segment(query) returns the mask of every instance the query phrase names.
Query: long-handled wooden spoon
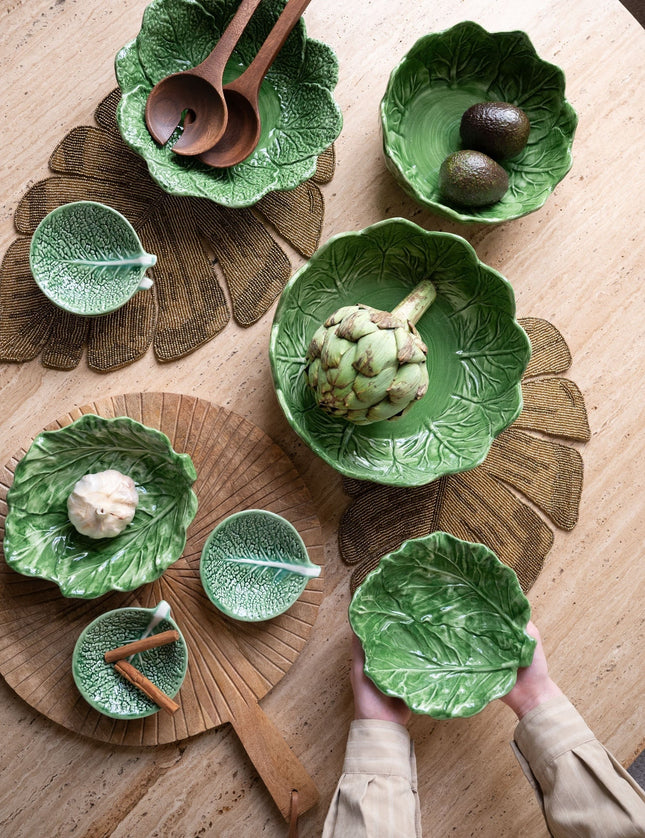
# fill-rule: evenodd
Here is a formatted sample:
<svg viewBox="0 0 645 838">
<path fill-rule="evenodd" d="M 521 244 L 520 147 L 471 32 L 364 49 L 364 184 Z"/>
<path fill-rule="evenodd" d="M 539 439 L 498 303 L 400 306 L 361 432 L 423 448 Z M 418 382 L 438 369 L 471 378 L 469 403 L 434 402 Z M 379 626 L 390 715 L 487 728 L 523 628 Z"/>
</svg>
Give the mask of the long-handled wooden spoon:
<svg viewBox="0 0 645 838">
<path fill-rule="evenodd" d="M 223 91 L 228 113 L 226 129 L 217 143 L 207 151 L 199 155 L 201 161 L 211 166 L 220 168 L 233 166 L 248 157 L 256 147 L 260 137 L 261 127 L 259 108 L 259 94 L 261 83 L 287 38 L 311 0 L 289 0 L 268 36 L 251 64 L 238 78 L 224 86 Z"/>
<path fill-rule="evenodd" d="M 227 106 L 222 89 L 224 68 L 260 0 L 242 0 L 235 14 L 209 56 L 194 68 L 173 74 L 159 81 L 150 92 L 146 103 L 145 120 L 151 134 L 158 143 L 165 144 L 179 124 L 183 113 L 188 112 L 189 118 L 185 120 L 183 133 L 173 146 L 173 151 L 181 155 L 196 155 L 212 147 L 223 134 L 227 123 Z"/>
</svg>

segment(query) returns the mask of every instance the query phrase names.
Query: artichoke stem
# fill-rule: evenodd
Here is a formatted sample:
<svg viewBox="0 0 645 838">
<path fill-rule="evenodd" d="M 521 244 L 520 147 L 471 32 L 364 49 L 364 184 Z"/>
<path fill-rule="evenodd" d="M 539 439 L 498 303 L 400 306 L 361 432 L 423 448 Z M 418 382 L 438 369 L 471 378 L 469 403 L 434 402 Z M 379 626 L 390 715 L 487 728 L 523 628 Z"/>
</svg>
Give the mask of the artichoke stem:
<svg viewBox="0 0 645 838">
<path fill-rule="evenodd" d="M 415 325 L 427 310 L 436 298 L 436 289 L 432 282 L 428 279 L 424 279 L 414 288 L 412 292 L 401 301 L 392 311 L 392 315 Z"/>
</svg>

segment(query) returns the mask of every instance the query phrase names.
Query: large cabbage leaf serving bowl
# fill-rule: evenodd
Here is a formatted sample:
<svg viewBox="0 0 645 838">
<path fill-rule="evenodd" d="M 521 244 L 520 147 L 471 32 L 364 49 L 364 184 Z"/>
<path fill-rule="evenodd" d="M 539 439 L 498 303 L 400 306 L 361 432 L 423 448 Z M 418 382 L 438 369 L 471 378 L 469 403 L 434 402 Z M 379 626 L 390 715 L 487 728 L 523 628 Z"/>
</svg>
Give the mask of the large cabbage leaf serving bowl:
<svg viewBox="0 0 645 838">
<path fill-rule="evenodd" d="M 65 597 L 95 598 L 111 590 L 128 591 L 155 580 L 181 555 L 186 543 L 186 530 L 196 514 L 197 498 L 191 487 L 197 476 L 190 455 L 175 452 L 165 434 L 126 417 L 106 418 L 87 413 L 63 429 L 40 432 L 18 465 L 7 498 L 8 509 L 3 547 L 6 561 L 13 569 L 25 575 L 43 578 L 55 582 Z M 116 537 L 95 539 L 79 534 L 68 518 L 67 499 L 77 481 L 86 474 L 97 473 L 113 469 L 134 479 L 139 499 L 132 522 Z"/>
<path fill-rule="evenodd" d="M 565 77 L 560 68 L 540 58 L 526 33 L 519 31 L 489 33 L 476 23 L 465 21 L 441 32 L 427 34 L 418 40 L 393 70 L 380 106 L 381 123 L 386 164 L 403 190 L 419 203 L 436 214 L 462 222 L 497 223 L 520 217 L 539 209 L 572 166 L 572 145 L 577 124 L 576 113 L 565 97 Z M 459 129 L 462 115 L 471 105 L 487 101 L 508 102 L 522 109 L 528 116 L 531 126 L 527 145 L 519 155 L 501 162 L 509 177 L 508 191 L 497 203 L 475 209 L 461 207 L 444 200 L 439 188 L 439 169 L 446 156 L 462 148 Z"/>
<path fill-rule="evenodd" d="M 207 198 L 227 207 L 251 206 L 270 191 L 292 189 L 314 175 L 318 155 L 334 142 L 342 128 L 342 115 L 332 95 L 338 76 L 337 58 L 329 47 L 308 37 L 303 20 L 293 30 L 262 83 L 259 104 L 262 129 L 258 146 L 250 157 L 235 166 L 224 169 L 211 168 L 195 158 L 177 155 L 170 149 L 178 133 L 164 146 L 159 145 L 148 132 L 144 117 L 146 100 L 153 86 L 167 75 L 196 66 L 210 53 L 239 4 L 239 0 L 153 0 L 145 10 L 139 35 L 119 51 L 115 60 L 116 75 L 122 94 L 117 113 L 117 121 L 124 141 L 145 159 L 152 178 L 168 193 Z M 244 32 L 225 70 L 224 83 L 232 81 L 248 67 L 283 9 L 286 0 L 263 0 Z"/>
<path fill-rule="evenodd" d="M 426 230 L 404 219 L 390 219 L 357 232 L 343 233 L 327 241 L 291 279 L 280 298 L 272 328 L 269 353 L 274 384 L 280 405 L 292 427 L 321 458 L 345 476 L 391 485 L 408 486 L 424 485 L 441 476 L 474 468 L 484 460 L 495 437 L 518 417 L 522 407 L 520 381 L 530 356 L 529 338 L 516 320 L 513 289 L 504 277 L 480 261 L 470 244 L 457 235 Z M 320 410 L 305 377 L 306 352 L 315 330 L 333 313 L 343 306 L 361 303 L 389 312 L 423 279 L 432 280 L 437 298 L 415 326 L 427 346 L 428 392 L 401 418 L 358 426 Z"/>
<path fill-rule="evenodd" d="M 383 693 L 403 699 L 414 712 L 427 714 L 438 719 L 472 716 L 480 711 L 492 700 L 508 693 L 516 682 L 518 668 L 527 666 L 532 662 L 536 641 L 526 630 L 530 615 L 530 606 L 512 569 L 503 563 L 484 545 L 463 541 L 445 532 L 436 532 L 426 537 L 407 541 L 396 551 L 385 556 L 354 593 L 349 610 L 350 621 L 365 650 L 365 672 Z"/>
</svg>

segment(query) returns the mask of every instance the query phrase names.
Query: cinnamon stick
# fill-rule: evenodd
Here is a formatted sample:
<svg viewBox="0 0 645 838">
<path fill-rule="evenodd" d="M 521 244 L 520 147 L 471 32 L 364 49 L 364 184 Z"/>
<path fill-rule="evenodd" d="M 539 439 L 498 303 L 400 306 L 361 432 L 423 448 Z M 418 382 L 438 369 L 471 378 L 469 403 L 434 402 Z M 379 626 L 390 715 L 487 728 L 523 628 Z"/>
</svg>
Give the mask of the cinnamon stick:
<svg viewBox="0 0 645 838">
<path fill-rule="evenodd" d="M 140 690 L 159 706 L 159 708 L 172 715 L 179 709 L 179 705 L 152 682 L 135 667 L 126 660 L 117 660 L 114 665 L 115 670 L 123 677 Z"/>
<path fill-rule="evenodd" d="M 106 652 L 104 658 L 107 663 L 111 663 L 129 657 L 134 654 L 174 642 L 179 639 L 179 633 L 175 630 L 167 630 L 113 649 Z"/>
</svg>

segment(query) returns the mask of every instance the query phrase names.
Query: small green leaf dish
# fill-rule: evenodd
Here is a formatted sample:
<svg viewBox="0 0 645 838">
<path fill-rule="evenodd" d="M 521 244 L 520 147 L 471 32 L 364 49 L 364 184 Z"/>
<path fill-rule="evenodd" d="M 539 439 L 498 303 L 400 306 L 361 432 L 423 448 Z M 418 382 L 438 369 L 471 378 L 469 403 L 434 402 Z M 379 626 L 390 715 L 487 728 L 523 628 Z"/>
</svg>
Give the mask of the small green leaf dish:
<svg viewBox="0 0 645 838">
<path fill-rule="evenodd" d="M 153 283 L 144 273 L 156 263 L 156 256 L 145 252 L 134 229 L 125 217 L 111 207 L 93 201 L 80 201 L 62 205 L 46 215 L 34 232 L 30 248 L 30 267 L 36 283 L 47 297 L 57 306 L 74 314 L 88 316 L 104 315 L 121 307 L 139 290 L 149 289 Z"/>
<path fill-rule="evenodd" d="M 515 318 L 514 294 L 508 280 L 480 261 L 471 245 L 460 236 L 426 230 L 405 219 L 387 219 L 363 230 L 333 236 L 292 278 L 281 295 L 272 326 L 269 354 L 277 398 L 292 428 L 321 458 L 346 477 L 399 486 L 421 486 L 443 475 L 464 471 L 482 463 L 495 437 L 518 417 L 522 407 L 520 380 L 530 357 L 530 340 Z M 428 349 L 429 391 L 400 419 L 356 426 L 319 409 L 303 373 L 308 345 L 318 326 L 340 307 L 360 303 L 390 312 L 424 277 L 433 281 L 438 296 L 416 326 Z"/>
<path fill-rule="evenodd" d="M 87 413 L 63 429 L 40 432 L 16 468 L 13 483 L 7 494 L 8 510 L 3 548 L 6 561 L 16 572 L 56 582 L 65 597 L 95 598 L 111 590 L 129 591 L 156 579 L 181 556 L 186 543 L 186 530 L 196 514 L 197 498 L 191 487 L 197 476 L 190 455 L 175 453 L 166 435 L 124 416 L 108 419 Z M 132 522 L 117 536 L 97 540 L 81 535 L 68 520 L 67 499 L 75 483 L 85 474 L 99 472 L 114 469 L 133 478 L 140 499 Z"/>
<path fill-rule="evenodd" d="M 172 153 L 171 145 L 180 136 L 177 132 L 165 146 L 160 146 L 149 133 L 144 118 L 146 101 L 151 89 L 159 80 L 172 73 L 194 67 L 209 54 L 239 4 L 239 0 L 206 0 L 198 4 L 190 0 L 153 0 L 145 10 L 141 29 L 136 39 L 123 47 L 115 58 L 115 70 L 122 94 L 117 113 L 117 121 L 125 143 L 146 160 L 152 178 L 166 191 L 172 194 L 202 197 L 228 207 L 252 206 L 271 190 L 291 190 L 315 174 L 318 155 L 334 142 L 342 129 L 342 115 L 332 95 L 338 79 L 338 60 L 329 46 L 307 37 L 303 19 L 293 30 L 262 83 L 259 104 L 262 127 L 259 144 L 250 157 L 235 166 L 223 169 L 209 167 L 197 159 Z M 243 34 L 225 70 L 224 83 L 232 81 L 251 63 L 284 7 L 286 0 L 263 0 Z"/>
<path fill-rule="evenodd" d="M 536 642 L 526 630 L 530 615 L 530 606 L 512 569 L 504 565 L 487 546 L 463 541 L 444 532 L 435 532 L 428 536 L 407 541 L 396 551 L 385 556 L 354 593 L 349 610 L 350 621 L 365 650 L 365 672 L 383 693 L 403 699 L 413 711 L 441 719 L 471 716 L 479 712 L 492 700 L 508 693 L 516 682 L 518 668 L 528 666 L 532 661 Z"/>
<path fill-rule="evenodd" d="M 241 621 L 261 621 L 271 619 L 286 611 L 302 594 L 309 579 L 320 576 L 321 568 L 310 561 L 302 538 L 291 523 L 277 514 L 261 509 L 252 509 L 236 513 L 223 520 L 211 533 L 204 545 L 200 563 L 200 574 L 203 587 L 211 602 L 226 615 Z"/>
<path fill-rule="evenodd" d="M 83 697 L 94 709 L 111 718 L 125 720 L 141 718 L 152 715 L 159 710 L 158 705 L 120 675 L 111 664 L 104 661 L 105 652 L 139 639 L 146 630 L 154 609 L 138 608 L 121 608 L 104 613 L 91 622 L 83 631 L 76 642 L 72 658 L 72 674 L 77 687 Z M 173 629 L 179 632 L 179 640 L 135 655 L 131 663 L 167 695 L 172 698 L 178 693 L 186 675 L 188 656 L 186 643 L 177 625 L 170 616 L 159 623 L 152 634 Z"/>
<path fill-rule="evenodd" d="M 539 209 L 572 166 L 572 146 L 578 117 L 565 96 L 565 78 L 561 69 L 540 58 L 526 33 L 519 31 L 489 33 L 476 23 L 465 21 L 444 31 L 428 34 L 419 39 L 393 70 L 380 106 L 384 154 L 387 166 L 405 192 L 421 205 L 438 215 L 461 222 L 498 223 L 518 218 Z M 499 162 L 509 175 L 509 188 L 501 200 L 489 206 L 470 209 L 449 204 L 439 191 L 439 168 L 447 155 L 462 148 L 459 129 L 462 115 L 471 105 L 484 101 L 507 101 L 525 111 L 531 123 L 528 145 L 515 158 Z"/>
</svg>

